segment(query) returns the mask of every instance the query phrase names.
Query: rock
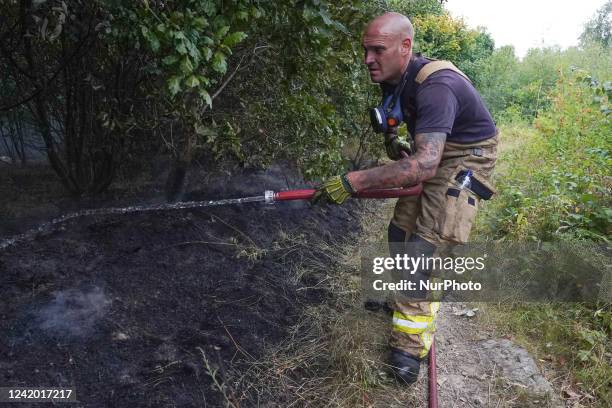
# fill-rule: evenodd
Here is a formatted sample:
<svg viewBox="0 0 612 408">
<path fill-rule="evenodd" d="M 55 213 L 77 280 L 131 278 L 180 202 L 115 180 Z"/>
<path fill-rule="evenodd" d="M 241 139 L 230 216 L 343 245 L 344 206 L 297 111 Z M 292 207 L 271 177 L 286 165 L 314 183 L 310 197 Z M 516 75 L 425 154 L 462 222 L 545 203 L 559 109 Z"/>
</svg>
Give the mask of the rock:
<svg viewBox="0 0 612 408">
<path fill-rule="evenodd" d="M 517 346 L 510 339 L 493 338 L 491 332 L 479 333 L 482 328 L 472 319 L 467 318 L 467 310 L 475 310 L 468 305 L 459 304 L 443 304 L 441 316 L 438 326 L 437 338 L 439 347 L 438 362 L 441 368 L 438 376 L 439 392 L 439 407 L 499 407 L 501 402 L 507 401 L 508 392 L 514 392 L 517 402 L 520 398 L 521 407 L 537 407 L 558 408 L 563 406 L 551 385 L 541 374 L 537 365 L 525 350 Z"/>
<path fill-rule="evenodd" d="M 122 332 L 114 332 L 112 335 L 112 339 L 116 341 L 124 341 L 129 339 L 129 336 L 126 334 Z"/>
<path fill-rule="evenodd" d="M 510 340 L 504 339 L 493 339 L 481 342 L 481 346 L 491 362 L 502 370 L 502 375 L 507 382 L 512 385 L 521 388 L 533 397 L 553 397 L 553 389 L 551 385 L 540 373 L 538 368 L 533 359 L 526 350 L 521 347 L 514 345 Z"/>
<path fill-rule="evenodd" d="M 453 315 L 460 316 L 473 317 L 479 309 L 477 308 L 472 309 L 467 308 L 463 309 L 454 311 Z"/>
</svg>

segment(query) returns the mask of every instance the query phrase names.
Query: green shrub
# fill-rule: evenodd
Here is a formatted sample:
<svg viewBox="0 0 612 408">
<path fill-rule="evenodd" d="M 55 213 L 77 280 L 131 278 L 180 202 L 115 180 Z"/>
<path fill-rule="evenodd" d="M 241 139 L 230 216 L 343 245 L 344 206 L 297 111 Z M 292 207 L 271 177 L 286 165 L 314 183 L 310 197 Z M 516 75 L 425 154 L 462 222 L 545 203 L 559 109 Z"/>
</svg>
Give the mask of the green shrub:
<svg viewBox="0 0 612 408">
<path fill-rule="evenodd" d="M 499 192 L 488 213 L 488 234 L 497 239 L 504 237 L 521 240 L 553 240 L 559 238 L 559 234 L 570 235 L 577 238 L 609 242 L 612 218 L 611 172 L 612 164 L 610 136 L 612 132 L 608 102 L 611 90 L 609 84 L 600 84 L 582 71 L 576 71 L 561 76 L 550 96 L 551 108 L 541 113 L 535 122 L 536 132 L 520 140 L 521 148 L 501 153 L 500 162 L 509 162 L 507 171 L 496 180 Z"/>
<path fill-rule="evenodd" d="M 477 225 L 477 233 L 487 239 L 519 241 L 589 241 L 608 244 L 610 240 L 612 214 L 611 173 L 612 161 L 610 155 L 612 129 L 610 125 L 610 84 L 597 82 L 583 70 L 561 70 L 553 90 L 546 96 L 550 107 L 541 110 L 532 127 L 521 118 L 520 110 L 515 104 L 504 110 L 502 132 L 502 148 L 494 180 L 499 194 L 485 207 Z M 598 303 L 594 300 L 590 303 L 538 304 L 516 303 L 493 308 L 492 313 L 504 333 L 519 337 L 519 341 L 529 344 L 540 358 L 551 359 L 559 369 L 570 371 L 576 387 L 595 398 L 592 406 L 603 406 L 611 400 L 612 378 L 610 340 L 612 332 L 612 315 L 610 303 Z"/>
</svg>

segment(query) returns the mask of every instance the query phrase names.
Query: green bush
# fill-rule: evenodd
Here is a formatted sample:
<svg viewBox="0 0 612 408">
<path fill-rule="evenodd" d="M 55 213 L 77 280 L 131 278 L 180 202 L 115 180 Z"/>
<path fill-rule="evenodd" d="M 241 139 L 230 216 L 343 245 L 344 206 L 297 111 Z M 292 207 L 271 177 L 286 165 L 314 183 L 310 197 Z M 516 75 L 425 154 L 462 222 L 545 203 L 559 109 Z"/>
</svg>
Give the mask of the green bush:
<svg viewBox="0 0 612 408">
<path fill-rule="evenodd" d="M 560 234 L 569 235 L 578 238 L 609 242 L 612 218 L 612 201 L 610 177 L 612 166 L 610 136 L 612 132 L 608 102 L 611 90 L 609 84 L 600 84 L 580 70 L 561 76 L 550 96 L 551 108 L 541 113 L 535 122 L 536 133 L 521 141 L 521 148 L 504 152 L 500 160 L 510 163 L 502 178 L 498 177 L 497 184 L 499 193 L 489 213 L 489 232 L 493 237 L 523 240 L 555 240 Z"/>
<path fill-rule="evenodd" d="M 498 240 L 521 241 L 586 241 L 609 244 L 612 218 L 611 170 L 612 164 L 610 153 L 612 133 L 609 102 L 612 90 L 610 84 L 597 82 L 583 70 L 561 70 L 552 91 L 546 95 L 550 107 L 540 111 L 532 127 L 521 117 L 520 110 L 515 104 L 503 111 L 502 146 L 495 177 L 498 196 L 484 208 L 477 230 L 481 237 Z M 539 357 L 550 357 L 560 370 L 569 370 L 578 388 L 597 399 L 593 406 L 604 406 L 611 399 L 612 379 L 610 340 L 612 332 L 612 315 L 610 303 L 601 303 L 594 300 L 589 303 L 539 304 L 515 303 L 492 309 L 502 330 L 531 345 Z"/>
</svg>

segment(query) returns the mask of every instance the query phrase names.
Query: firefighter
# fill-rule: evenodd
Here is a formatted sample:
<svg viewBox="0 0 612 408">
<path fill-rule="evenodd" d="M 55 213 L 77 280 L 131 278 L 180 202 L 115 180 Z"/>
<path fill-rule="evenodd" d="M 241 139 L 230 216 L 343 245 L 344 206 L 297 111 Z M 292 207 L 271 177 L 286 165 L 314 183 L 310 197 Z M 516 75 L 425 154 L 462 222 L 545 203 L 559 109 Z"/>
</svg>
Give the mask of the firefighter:
<svg viewBox="0 0 612 408">
<path fill-rule="evenodd" d="M 494 191 L 489 182 L 497 156 L 498 132 L 493 119 L 468 77 L 450 62 L 433 60 L 413 52 L 414 29 L 409 19 L 398 13 L 387 13 L 372 19 L 363 33 L 364 62 L 374 83 L 380 84 L 383 94 L 383 104 L 371 111 L 372 123 L 376 131 L 384 133 L 386 152 L 393 162 L 374 168 L 350 172 L 331 178 L 318 187 L 314 200 L 341 204 L 354 192 L 372 189 L 404 187 L 422 183 L 423 190 L 420 196 L 398 198 L 388 229 L 388 244 L 400 243 L 401 250 L 415 256 L 432 256 L 441 245 L 467 242 L 479 200 L 492 198 Z M 394 296 L 388 301 L 393 314 L 392 330 L 389 341 L 389 362 L 396 376 L 407 383 L 416 381 L 420 367 L 420 361 L 428 355 L 435 327 L 434 320 L 439 307 L 438 302 Z M 397 125 L 400 120 L 407 124 L 410 141 L 397 137 Z M 430 271 L 420 270 L 416 276 L 429 276 Z"/>
</svg>

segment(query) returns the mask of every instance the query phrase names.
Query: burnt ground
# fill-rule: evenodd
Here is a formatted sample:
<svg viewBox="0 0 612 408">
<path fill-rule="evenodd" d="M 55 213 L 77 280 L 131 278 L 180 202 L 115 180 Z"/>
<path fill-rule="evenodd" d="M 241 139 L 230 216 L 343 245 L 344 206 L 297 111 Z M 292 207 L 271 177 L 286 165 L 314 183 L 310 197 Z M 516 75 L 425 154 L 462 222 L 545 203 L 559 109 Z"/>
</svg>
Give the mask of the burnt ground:
<svg viewBox="0 0 612 408">
<path fill-rule="evenodd" d="M 247 396 L 221 392 L 228 371 L 239 371 L 247 366 L 246 360 L 262 356 L 266 349 L 282 341 L 305 307 L 325 300 L 330 294 L 316 288 L 317 276 L 306 273 L 296 280 L 293 271 L 308 264 L 310 259 L 330 256 L 319 252 L 311 244 L 316 241 L 353 237 L 358 231 L 358 215 L 368 205 L 367 201 L 338 207 L 310 208 L 305 202 L 281 203 L 271 206 L 261 204 L 88 217 L 73 219 L 53 230 L 0 252 L 0 385 L 5 386 L 34 387 L 47 386 L 75 388 L 79 403 L 70 406 L 103 407 L 165 407 L 225 406 L 227 397 L 241 406 L 257 405 Z M 251 172 L 234 179 L 213 180 L 210 185 L 226 187 L 189 194 L 185 200 L 220 198 L 259 194 L 265 189 L 294 187 L 297 181 L 288 179 L 285 171 L 278 168 L 266 173 Z"/>
</svg>

